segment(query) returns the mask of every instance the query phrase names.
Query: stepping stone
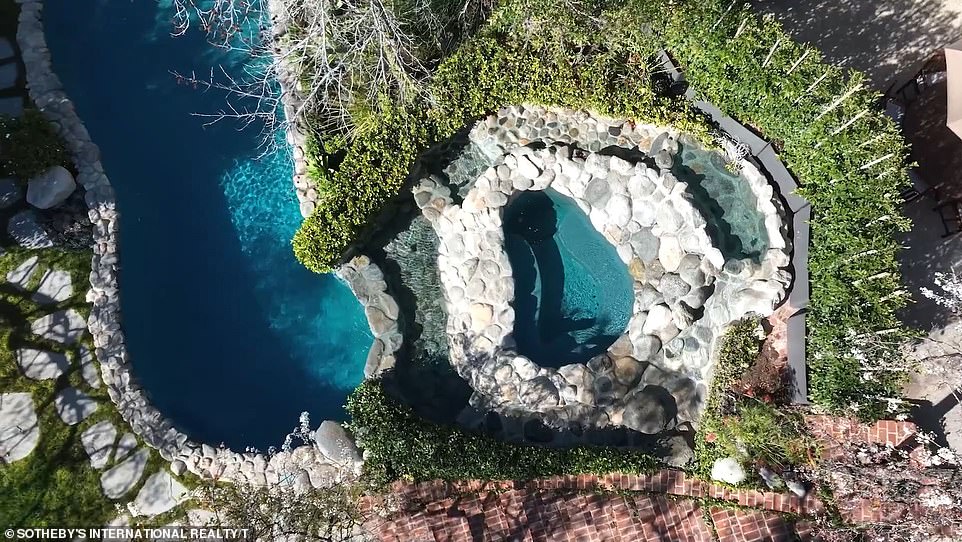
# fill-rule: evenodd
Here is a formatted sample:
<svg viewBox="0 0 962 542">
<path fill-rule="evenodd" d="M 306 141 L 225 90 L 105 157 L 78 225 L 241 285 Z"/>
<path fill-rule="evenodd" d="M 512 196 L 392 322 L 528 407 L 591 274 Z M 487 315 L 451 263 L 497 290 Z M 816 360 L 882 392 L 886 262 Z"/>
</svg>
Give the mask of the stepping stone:
<svg viewBox="0 0 962 542">
<path fill-rule="evenodd" d="M 0 38 L 0 60 L 6 60 L 14 57 L 15 53 L 14 49 L 10 41 L 6 38 Z"/>
<path fill-rule="evenodd" d="M 30 348 L 24 348 L 16 351 L 17 364 L 19 365 L 25 376 L 34 380 L 47 380 L 56 379 L 68 369 L 70 364 L 65 355 L 60 353 L 52 352 Z"/>
<path fill-rule="evenodd" d="M 127 432 L 123 435 L 117 445 L 115 456 L 115 461 L 118 461 L 124 458 L 134 450 L 136 449 L 138 444 L 135 434 Z"/>
<path fill-rule="evenodd" d="M 14 178 L 2 178 L 0 181 L 0 209 L 8 208 L 23 201 L 23 190 Z M 9 99 L 0 99 L 0 115 L 4 114 L 3 106 L 4 100 L 11 100 Z"/>
<path fill-rule="evenodd" d="M 70 273 L 62 270 L 48 270 L 41 279 L 37 290 L 31 300 L 41 304 L 50 304 L 63 302 L 73 295 L 73 290 Z"/>
<path fill-rule="evenodd" d="M 183 485 L 171 477 L 167 471 L 163 470 L 149 476 L 134 500 L 133 509 L 139 515 L 154 516 L 168 511 L 174 507 L 182 501 L 187 491 Z"/>
<path fill-rule="evenodd" d="M 0 394 L 0 464 L 13 462 L 27 457 L 37 445 L 40 434 L 36 412 L 31 394 L 26 392 Z"/>
<path fill-rule="evenodd" d="M 51 248 L 54 244 L 50 236 L 41 223 L 39 215 L 34 211 L 29 209 L 21 211 L 9 219 L 7 229 L 8 233 L 14 241 L 22 247 L 32 249 Z"/>
<path fill-rule="evenodd" d="M 149 450 L 141 448 L 128 459 L 108 470 L 101 477 L 101 486 L 105 496 L 111 499 L 119 499 L 134 487 L 140 479 L 150 455 Z"/>
<path fill-rule="evenodd" d="M 30 325 L 32 333 L 46 339 L 65 344 L 73 344 L 80 338 L 86 329 L 86 322 L 74 308 L 49 314 L 35 321 Z"/>
<path fill-rule="evenodd" d="M 0 65 L 0 89 L 6 89 L 14 87 L 16 84 L 18 73 L 18 68 L 17 63 L 12 62 L 6 64 Z"/>
<path fill-rule="evenodd" d="M 91 465 L 96 469 L 103 469 L 107 464 L 118 432 L 111 422 L 107 421 L 101 421 L 86 429 L 81 435 L 81 440 L 83 447 L 90 458 Z"/>
<path fill-rule="evenodd" d="M 22 290 L 26 290 L 29 282 L 38 267 L 38 256 L 31 256 L 17 267 L 6 275 L 7 282 Z"/>
<path fill-rule="evenodd" d="M 75 425 L 88 417 L 96 411 L 99 406 L 97 402 L 76 388 L 68 387 L 58 393 L 54 400 L 55 409 L 63 422 L 69 425 Z"/>
<path fill-rule="evenodd" d="M 80 346 L 80 352 L 81 374 L 84 379 L 92 388 L 99 389 L 102 382 L 97 366 L 94 360 L 93 352 L 84 346 Z"/>
<path fill-rule="evenodd" d="M 20 118 L 23 114 L 24 110 L 23 99 L 19 97 L 9 97 L 5 98 L 0 98 L 0 115 Z"/>
</svg>

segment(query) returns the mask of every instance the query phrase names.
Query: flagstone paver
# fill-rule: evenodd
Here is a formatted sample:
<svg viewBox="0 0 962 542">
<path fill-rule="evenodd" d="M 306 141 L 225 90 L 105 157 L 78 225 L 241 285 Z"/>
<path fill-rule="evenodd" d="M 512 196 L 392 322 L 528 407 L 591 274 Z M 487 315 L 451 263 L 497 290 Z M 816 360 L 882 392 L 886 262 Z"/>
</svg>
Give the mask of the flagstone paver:
<svg viewBox="0 0 962 542">
<path fill-rule="evenodd" d="M 0 60 L 5 60 L 13 58 L 15 56 L 15 52 L 13 47 L 10 41 L 6 38 L 0 38 Z"/>
<path fill-rule="evenodd" d="M 104 495 L 111 499 L 119 499 L 133 488 L 140 480 L 150 455 L 149 450 L 141 448 L 129 458 L 106 471 L 101 477 L 101 485 Z"/>
<path fill-rule="evenodd" d="M 22 290 L 26 290 L 30 280 L 38 268 L 38 256 L 32 256 L 24 261 L 6 275 L 6 280 L 14 286 Z"/>
<path fill-rule="evenodd" d="M 31 393 L 21 392 L 0 394 L 0 455 L 1 463 L 10 463 L 27 457 L 37 445 L 40 433 L 34 404 Z"/>
<path fill-rule="evenodd" d="M 117 445 L 115 456 L 115 461 L 125 458 L 129 454 L 136 449 L 138 443 L 135 434 L 127 432 L 123 435 Z"/>
<path fill-rule="evenodd" d="M 146 481 L 134 500 L 134 509 L 138 515 L 154 516 L 165 512 L 171 509 L 181 502 L 187 492 L 186 488 L 166 471 L 162 470 L 150 476 Z"/>
<path fill-rule="evenodd" d="M 16 350 L 16 361 L 26 377 L 36 380 L 45 380 L 56 379 L 68 369 L 70 364 L 65 355 L 61 353 L 52 352 L 31 348 L 25 348 Z"/>
<path fill-rule="evenodd" d="M 75 425 L 88 417 L 96 411 L 99 406 L 97 402 L 81 391 L 76 388 L 68 387 L 59 392 L 54 399 L 54 406 L 60 418 L 68 425 Z"/>
<path fill-rule="evenodd" d="M 90 458 L 91 465 L 96 469 L 101 469 L 107 466 L 117 435 L 117 430 L 111 422 L 107 421 L 101 421 L 84 430 L 81 436 L 81 441 L 84 448 Z"/>
<path fill-rule="evenodd" d="M 85 346 L 81 346 L 79 349 L 80 355 L 80 364 L 82 377 L 92 388 L 99 389 L 102 383 L 98 369 L 94 359 L 93 352 Z"/>
<path fill-rule="evenodd" d="M 59 311 L 40 318 L 31 324 L 32 333 L 46 339 L 65 344 L 73 344 L 80 338 L 86 329 L 86 323 L 83 317 L 74 309 L 69 309 L 64 311 Z"/>
<path fill-rule="evenodd" d="M 43 276 L 36 292 L 32 297 L 32 300 L 41 304 L 50 304 L 63 302 L 73 295 L 73 288 L 70 274 L 62 270 L 48 270 Z"/>
</svg>

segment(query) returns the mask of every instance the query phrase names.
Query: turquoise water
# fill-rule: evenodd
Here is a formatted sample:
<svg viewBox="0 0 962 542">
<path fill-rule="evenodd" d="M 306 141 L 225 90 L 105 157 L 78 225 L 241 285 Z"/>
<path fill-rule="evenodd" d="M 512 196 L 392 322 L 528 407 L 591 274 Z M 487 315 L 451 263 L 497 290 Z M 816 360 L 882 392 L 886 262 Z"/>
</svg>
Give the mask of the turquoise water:
<svg viewBox="0 0 962 542">
<path fill-rule="evenodd" d="M 300 221 L 292 186 L 290 158 L 281 152 L 259 158 L 257 129 L 242 131 L 228 121 L 206 128 L 194 112 L 213 112 L 224 106 L 223 96 L 178 85 L 169 71 L 208 73 L 212 64 L 225 64 L 234 74 L 245 68 L 242 57 L 230 57 L 208 45 L 198 33 L 171 39 L 169 2 L 107 0 L 79 3 L 74 0 L 48 0 L 44 11 L 48 43 L 55 68 L 102 153 L 102 161 L 116 191 L 121 215 L 121 278 L 123 323 L 134 370 L 156 406 L 193 438 L 216 444 L 222 442 L 235 449 L 279 445 L 306 409 L 316 425 L 323 419 L 344 419 L 344 398 L 363 379 L 363 365 L 372 339 L 360 305 L 345 284 L 332 275 L 315 275 L 302 268 L 293 257 L 289 242 Z"/>
<path fill-rule="evenodd" d="M 505 209 L 506 250 L 515 278 L 515 338 L 519 352 L 544 367 L 559 367 L 566 364 L 583 362 L 605 351 L 625 330 L 632 313 L 633 303 L 632 279 L 613 246 L 593 227 L 587 216 L 573 200 L 550 188 L 542 192 L 523 192 Z"/>
<path fill-rule="evenodd" d="M 688 190 L 693 196 L 693 203 L 702 213 L 707 223 L 706 228 L 715 245 L 726 258 L 753 258 L 759 261 L 767 249 L 769 241 L 765 224 L 765 215 L 758 211 L 756 197 L 745 179 L 726 168 L 725 159 L 720 153 L 704 149 L 696 145 L 681 145 L 681 166 L 674 168 L 680 180 L 688 183 Z"/>
</svg>

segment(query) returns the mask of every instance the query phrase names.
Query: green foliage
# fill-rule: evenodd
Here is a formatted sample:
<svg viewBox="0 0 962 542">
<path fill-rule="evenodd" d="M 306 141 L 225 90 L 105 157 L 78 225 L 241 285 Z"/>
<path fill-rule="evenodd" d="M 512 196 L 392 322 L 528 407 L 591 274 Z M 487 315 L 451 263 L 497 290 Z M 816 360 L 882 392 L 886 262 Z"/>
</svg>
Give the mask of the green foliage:
<svg viewBox="0 0 962 542">
<path fill-rule="evenodd" d="M 28 108 L 20 118 L 0 118 L 0 132 L 3 136 L 2 147 L 3 166 L 7 174 L 26 180 L 45 171 L 52 166 L 69 164 L 68 155 L 63 141 L 46 118 L 38 110 Z"/>
<path fill-rule="evenodd" d="M 809 452 L 814 446 L 813 440 L 805 434 L 803 421 L 795 414 L 738 394 L 735 389 L 740 378 L 756 363 L 761 345 L 759 322 L 753 318 L 737 323 L 728 329 L 722 339 L 706 406 L 696 438 L 696 472 L 707 478 L 715 460 L 722 457 L 735 457 L 746 463 L 755 461 L 765 465 L 781 467 L 800 464 L 809 460 Z"/>
<path fill-rule="evenodd" d="M 707 418 L 702 425 L 703 438 L 710 439 L 709 446 L 714 448 L 712 456 L 721 457 L 734 457 L 758 462 L 765 465 L 781 467 L 803 464 L 809 460 L 809 450 L 814 447 L 813 440 L 805 435 L 803 429 L 803 421 L 797 416 L 751 398 L 742 398 L 737 408 L 737 415 Z"/>
<path fill-rule="evenodd" d="M 453 480 L 475 479 L 488 480 L 520 480 L 563 474 L 620 472 L 648 472 L 657 468 L 657 462 L 649 456 L 638 452 L 607 448 L 584 447 L 561 449 L 514 444 L 452 426 L 439 425 L 420 418 L 410 408 L 391 397 L 385 390 L 380 380 L 367 380 L 358 387 L 348 399 L 347 409 L 351 416 L 348 427 L 364 450 L 366 475 L 375 483 L 382 484 L 400 478 L 416 480 L 438 479 Z"/>
</svg>

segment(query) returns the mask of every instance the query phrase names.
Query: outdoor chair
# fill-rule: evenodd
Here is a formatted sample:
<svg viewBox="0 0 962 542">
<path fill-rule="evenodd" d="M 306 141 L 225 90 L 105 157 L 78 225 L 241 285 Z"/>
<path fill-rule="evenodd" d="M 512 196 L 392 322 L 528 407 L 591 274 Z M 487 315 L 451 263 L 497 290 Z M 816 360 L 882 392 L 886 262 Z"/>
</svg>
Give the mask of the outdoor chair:
<svg viewBox="0 0 962 542">
<path fill-rule="evenodd" d="M 932 209 L 939 213 L 945 232 L 942 236 L 944 238 L 957 234 L 962 230 L 962 202 L 958 199 L 953 199 L 939 204 Z"/>
</svg>

